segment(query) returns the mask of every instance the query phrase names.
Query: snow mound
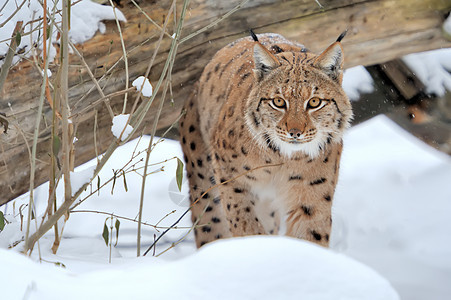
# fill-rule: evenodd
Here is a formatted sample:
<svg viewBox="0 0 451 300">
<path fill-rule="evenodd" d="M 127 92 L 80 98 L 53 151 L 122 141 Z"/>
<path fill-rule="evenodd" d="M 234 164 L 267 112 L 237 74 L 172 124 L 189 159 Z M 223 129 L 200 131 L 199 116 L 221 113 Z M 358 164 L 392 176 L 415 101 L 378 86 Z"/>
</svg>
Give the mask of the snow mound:
<svg viewBox="0 0 451 300">
<path fill-rule="evenodd" d="M 167 299 L 300 299 L 309 300 L 344 299 L 348 300 L 359 299 L 384 300 L 399 299 L 397 294 L 388 282 L 374 271 L 364 265 L 345 256 L 307 242 L 284 237 L 255 237 L 251 237 L 222 240 L 207 245 L 198 252 L 177 261 L 167 262 L 151 257 L 140 258 L 131 264 L 111 265 L 103 269 L 78 275 L 60 268 L 55 268 L 45 264 L 40 265 L 12 251 L 0 250 L 0 263 L 4 269 L 8 271 L 8 288 L 2 287 L 6 282 L 0 281 L 0 288 L 5 299 L 12 299 L 23 296 L 24 290 L 29 299 L 60 299 L 63 294 L 65 299 L 135 299 Z"/>
<path fill-rule="evenodd" d="M 345 256 L 305 241 L 283 237 L 274 237 L 268 236 L 254 237 L 238 238 L 219 241 L 207 245 L 195 254 L 178 263 L 184 265 L 186 274 L 175 272 L 180 274 L 180 279 L 191 277 L 192 282 L 187 281 L 187 290 L 191 284 L 196 284 L 200 290 L 197 295 L 204 298 L 213 295 L 219 295 L 219 299 L 232 299 L 239 295 L 237 299 L 367 299 L 398 299 L 397 294 L 386 280 L 368 267 Z M 199 282 L 198 278 L 209 278 L 206 283 Z"/>
<path fill-rule="evenodd" d="M 331 247 L 370 266 L 382 274 L 392 283 L 403 299 L 415 300 L 430 299 L 446 299 L 451 292 L 451 234 L 451 226 L 449 219 L 451 212 L 451 161 L 450 157 L 430 147 L 407 132 L 385 116 L 380 115 L 349 129 L 344 138 L 344 147 L 340 170 L 340 176 L 335 195 L 333 209 L 334 223 L 331 236 Z"/>
</svg>

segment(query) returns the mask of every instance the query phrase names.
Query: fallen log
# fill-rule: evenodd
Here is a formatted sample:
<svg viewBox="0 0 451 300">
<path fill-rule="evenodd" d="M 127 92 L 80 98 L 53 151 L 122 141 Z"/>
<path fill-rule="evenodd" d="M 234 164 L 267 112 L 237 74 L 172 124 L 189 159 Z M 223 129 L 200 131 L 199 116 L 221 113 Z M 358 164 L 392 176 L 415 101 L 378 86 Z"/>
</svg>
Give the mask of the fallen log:
<svg viewBox="0 0 451 300">
<path fill-rule="evenodd" d="M 301 42 L 314 52 L 318 52 L 332 42 L 346 28 L 349 32 L 343 43 L 346 59 L 345 67 L 360 65 L 372 65 L 384 62 L 409 53 L 451 46 L 450 42 L 443 37 L 441 28 L 445 14 L 451 10 L 450 1 L 430 0 L 351 0 L 319 1 L 325 6 L 321 7 L 314 0 L 295 1 L 254 0 L 248 2 L 240 9 L 217 25 L 190 39 L 180 45 L 172 75 L 173 103 L 166 102 L 158 127 L 163 128 L 173 123 L 179 114 L 184 100 L 206 64 L 216 51 L 231 41 L 247 35 L 250 28 L 257 32 L 278 32 L 290 39 Z M 29 160 L 41 82 L 41 76 L 30 61 L 23 61 L 9 71 L 1 96 L 0 112 L 6 115 L 1 118 L 10 124 L 7 133 L 0 132 L 0 206 L 28 190 L 30 171 Z M 112 140 L 111 119 L 97 91 L 86 93 L 94 84 L 78 58 L 72 54 L 69 78 L 69 99 L 78 140 L 75 146 L 75 165 L 81 164 L 103 152 Z M 77 46 L 95 77 L 99 79 L 117 62 L 113 72 L 109 73 L 101 83 L 105 95 L 125 89 L 124 61 L 120 60 L 122 53 L 121 43 L 115 22 L 106 22 L 106 34 L 98 34 L 88 42 Z M 147 19 L 131 1 L 121 1 L 121 9 L 128 21 L 121 26 L 127 52 L 130 81 L 144 74 L 159 36 L 159 29 Z M 216 20 L 241 2 L 237 0 L 220 1 L 192 0 L 183 31 L 182 38 Z M 51 108 L 46 104 L 43 113 L 37 150 L 36 183 L 40 184 L 48 180 L 49 168 Z M 167 14 L 171 1 L 141 1 L 140 8 L 161 26 Z M 167 56 L 171 38 L 165 36 L 150 75 L 151 82 L 157 82 Z M 120 113 L 124 95 L 111 97 L 110 101 L 114 114 Z M 149 133 L 155 108 L 149 112 L 139 133 Z M 51 64 L 51 71 L 57 71 L 57 61 Z M 172 26 L 167 32 L 173 32 Z M 177 9 L 182 5 L 178 2 Z"/>
</svg>

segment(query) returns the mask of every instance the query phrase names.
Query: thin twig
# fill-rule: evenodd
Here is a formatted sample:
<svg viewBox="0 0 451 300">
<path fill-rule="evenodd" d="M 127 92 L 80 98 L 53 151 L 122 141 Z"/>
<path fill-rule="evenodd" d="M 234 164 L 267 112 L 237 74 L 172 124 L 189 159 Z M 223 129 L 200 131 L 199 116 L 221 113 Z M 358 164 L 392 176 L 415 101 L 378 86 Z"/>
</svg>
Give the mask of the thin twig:
<svg viewBox="0 0 451 300">
<path fill-rule="evenodd" d="M 134 0 L 131 0 L 131 1 L 150 22 L 156 27 L 164 34 L 168 37 L 171 38 L 171 37 L 166 31 L 166 29 L 161 27 L 143 10 L 142 9 Z"/>
<path fill-rule="evenodd" d="M 64 197 L 65 201 L 70 201 L 72 194 L 70 171 L 70 155 L 72 146 L 72 142 L 70 128 L 73 124 L 69 122 L 68 118 L 69 114 L 68 85 L 69 46 L 69 12 L 70 6 L 67 1 L 63 1 L 62 24 L 62 34 L 60 44 L 61 58 L 61 62 L 59 75 L 60 83 L 60 94 L 59 96 L 61 108 L 62 122 L 62 167 L 64 178 Z M 52 248 L 53 252 L 55 255 L 60 241 L 56 242 Z"/>
<path fill-rule="evenodd" d="M 34 245 L 35 241 L 30 242 L 30 235 L 31 212 L 34 207 L 34 197 L 33 199 L 35 171 L 36 165 L 36 157 L 38 138 L 41 117 L 43 109 L 44 101 L 44 97 L 47 78 L 46 70 L 48 69 L 49 61 L 47 56 L 42 59 L 44 59 L 44 67 L 45 73 L 43 77 L 43 83 L 41 86 L 41 90 L 38 109 L 36 117 L 36 121 L 33 139 L 32 151 L 30 167 L 30 183 L 29 192 L 30 190 L 29 210 L 27 222 L 27 226 L 25 238 L 25 251 L 32 250 Z M 48 39 L 48 45 L 50 46 L 52 42 L 52 35 Z M 50 24 L 50 31 L 52 31 L 53 25 L 53 21 Z M 48 8 L 44 7 L 45 13 L 47 13 L 47 9 Z M 52 13 L 55 14 L 55 8 Z M 45 39 L 42 43 L 46 43 Z M 39 231 L 39 229 L 36 230 Z"/>
<path fill-rule="evenodd" d="M 22 31 L 22 27 L 23 23 L 22 21 L 18 21 L 16 24 L 15 28 L 13 31 L 12 36 L 15 37 L 11 39 L 10 46 L 9 48 L 0 72 L 0 94 L 2 90 L 11 66 L 12 64 L 13 58 L 15 54 L 17 46 L 17 38 L 16 38 L 18 34 L 20 35 Z"/>
<path fill-rule="evenodd" d="M 111 7 L 112 5 L 114 15 L 120 38 L 123 55 L 125 66 L 125 85 L 126 83 L 125 89 L 127 90 L 129 86 L 129 79 L 128 60 L 125 45 L 122 33 L 122 31 L 116 12 L 116 8 L 112 0 L 109 0 Z M 124 98 L 122 113 L 123 114 L 125 114 L 126 110 L 128 93 L 125 93 Z"/>
<path fill-rule="evenodd" d="M 70 40 L 69 44 L 74 52 L 80 59 L 86 70 L 87 70 L 88 74 L 95 85 L 102 98 L 104 98 L 108 99 L 108 100 L 104 100 L 104 102 L 112 119 L 114 118 L 114 114 L 110 105 L 109 104 L 109 99 L 105 97 L 104 93 L 95 77 L 89 67 L 84 58 L 75 46 Z"/>
<path fill-rule="evenodd" d="M 169 81 L 167 79 L 166 84 L 163 90 L 162 97 L 161 95 L 160 105 L 157 111 L 157 115 L 155 117 L 148 149 L 146 156 L 142 181 L 140 200 L 139 213 L 138 225 L 137 244 L 137 256 L 140 256 L 141 236 L 141 229 L 140 222 L 141 224 L 143 205 L 146 180 L 147 172 L 147 168 L 151 151 L 151 148 L 155 134 L 156 129 L 158 122 L 163 106 L 168 86 Z M 184 18 L 189 1 L 185 0 L 184 4 L 180 18 L 179 25 L 181 26 L 177 27 L 177 32 L 180 33 L 184 20 Z M 172 73 L 172 69 L 175 59 L 172 59 L 169 68 L 168 74 Z M 177 49 L 177 42 L 175 46 L 174 57 Z M 171 8 L 175 6 L 175 0 L 174 0 Z M 176 34 L 176 42 L 177 40 L 178 34 Z M 168 16 L 166 21 L 170 18 Z M 166 24 L 165 22 L 165 28 Z"/>
<path fill-rule="evenodd" d="M 28 0 L 23 0 L 23 1 L 17 8 L 4 22 L 0 24 L 0 28 L 1 28 L 11 20 L 17 13 L 27 1 Z"/>
<path fill-rule="evenodd" d="M 116 218 L 128 221 L 137 223 L 138 221 L 135 219 L 130 218 L 117 215 L 113 213 L 99 211 L 91 210 L 72 210 L 71 213 L 90 213 L 101 214 L 115 217 Z M 170 227 L 166 226 L 162 226 L 154 225 L 144 222 L 142 222 L 143 225 L 151 227 L 157 230 L 160 229 L 166 229 Z M 188 229 L 192 227 L 193 226 L 188 227 L 186 226 L 183 226 L 179 227 L 174 227 L 174 229 Z"/>
<path fill-rule="evenodd" d="M 0 8 L 0 13 L 1 13 L 8 3 L 9 0 L 5 1 L 4 5 Z"/>
<path fill-rule="evenodd" d="M 85 107 L 81 109 L 81 110 L 69 116 L 70 119 L 75 119 L 79 116 L 84 114 L 88 111 L 95 107 L 106 100 L 112 98 L 116 96 L 119 96 L 137 89 L 134 87 L 130 87 L 130 88 L 123 90 L 122 90 L 108 94 L 96 100 Z"/>
<path fill-rule="evenodd" d="M 184 235 L 177 241 L 172 243 L 171 246 L 166 249 L 158 254 L 159 255 L 155 255 L 155 248 L 157 247 L 154 247 L 154 256 L 158 257 L 173 248 L 184 240 L 185 240 L 187 236 L 191 233 L 193 229 L 197 227 L 198 223 L 200 222 L 200 218 L 198 218 Z M 203 210 L 201 214 L 202 216 L 206 211 L 207 207 L 209 207 L 210 206 L 206 205 Z"/>
<path fill-rule="evenodd" d="M 156 44 L 156 47 L 147 67 L 146 71 L 144 75 L 145 78 L 148 78 L 149 75 L 155 59 L 161 45 L 161 44 L 163 37 L 163 31 L 164 33 L 167 27 L 169 18 L 167 18 L 164 23 L 163 26 L 163 30 L 160 34 L 159 38 Z M 131 111 L 131 114 L 133 114 L 138 104 L 138 100 L 139 100 L 142 93 L 142 90 L 144 86 L 145 81 L 144 80 L 141 86 L 138 90 L 138 94 L 136 96 L 134 104 Z M 170 15 L 174 9 L 175 5 L 174 0 L 168 12 L 168 15 Z"/>
<path fill-rule="evenodd" d="M 49 190 L 49 195 L 48 200 L 47 209 L 42 218 L 41 225 L 44 220 L 46 215 L 51 216 L 53 212 L 51 210 L 56 211 L 57 205 L 56 189 L 61 174 L 62 173 L 58 172 L 58 180 L 56 180 L 57 176 L 56 168 L 58 161 L 58 155 L 55 143 L 55 136 L 57 131 L 56 127 L 58 126 L 56 111 L 56 106 L 54 109 L 52 106 L 52 115 L 51 138 L 51 153 L 50 157 L 51 163 L 50 167 Z M 54 236 L 55 234 L 54 246 L 59 245 L 60 237 L 59 239 L 58 221 L 54 226 Z M 35 54 L 33 58 L 37 67 L 39 68 Z M 46 28 L 44 28 L 44 40 L 46 40 Z M 46 87 L 46 91 L 49 91 L 48 84 Z M 47 76 L 44 74 L 45 70 L 43 70 L 43 76 Z M 44 14 L 44 19 L 46 19 L 46 14 Z M 44 44 L 44 50 L 45 48 L 45 42 Z M 30 35 L 30 40 L 32 39 Z M 33 51 L 34 53 L 37 51 Z M 46 22 L 43 23 L 46 24 Z M 49 82 L 49 80 L 46 81 Z M 55 92 L 56 95 L 56 89 Z"/>
<path fill-rule="evenodd" d="M 320 0 L 315 0 L 315 1 L 320 8 L 323 9 L 324 9 L 324 6 L 318 1 Z"/>
<path fill-rule="evenodd" d="M 164 140 L 164 138 L 170 131 L 178 122 L 185 113 L 185 111 L 182 111 L 177 118 L 166 130 L 162 135 L 158 141 L 156 142 L 158 143 L 162 140 Z"/>
<path fill-rule="evenodd" d="M 69 39 L 68 43 L 71 48 L 78 57 L 84 66 L 87 72 L 97 89 L 102 98 L 105 98 L 105 96 L 102 89 L 99 84 L 87 63 L 82 55 L 75 46 Z M 114 118 L 114 114 L 110 105 L 109 106 L 109 101 L 105 100 L 105 104 L 107 108 L 111 118 L 112 119 Z M 62 36 L 64 34 L 61 28 L 55 24 L 55 27 Z M 52 20 L 54 23 L 54 18 L 50 16 Z"/>
<path fill-rule="evenodd" d="M 175 213 L 176 211 L 177 210 L 172 210 L 172 211 L 168 213 L 158 221 L 158 222 L 154 225 L 157 226 L 169 216 Z"/>
<path fill-rule="evenodd" d="M 103 81 L 106 76 L 109 75 L 124 58 L 122 55 L 119 59 L 117 59 L 115 63 L 107 70 L 105 72 L 98 81 L 99 83 Z M 75 107 L 82 101 L 96 88 L 95 85 L 94 85 L 89 88 L 89 89 L 82 97 L 75 102 L 74 107 Z M 132 53 L 137 50 L 149 41 L 151 39 L 146 39 L 146 40 L 142 42 L 138 45 L 127 51 L 127 56 L 128 56 Z M 83 84 L 85 83 L 80 83 Z"/>
<path fill-rule="evenodd" d="M 193 33 L 192 33 L 180 40 L 180 44 L 181 44 L 192 38 L 205 31 L 215 26 L 226 18 L 233 14 L 248 2 L 250 1 L 248 0 L 244 0 L 225 14 L 213 22 L 202 28 Z"/>
</svg>

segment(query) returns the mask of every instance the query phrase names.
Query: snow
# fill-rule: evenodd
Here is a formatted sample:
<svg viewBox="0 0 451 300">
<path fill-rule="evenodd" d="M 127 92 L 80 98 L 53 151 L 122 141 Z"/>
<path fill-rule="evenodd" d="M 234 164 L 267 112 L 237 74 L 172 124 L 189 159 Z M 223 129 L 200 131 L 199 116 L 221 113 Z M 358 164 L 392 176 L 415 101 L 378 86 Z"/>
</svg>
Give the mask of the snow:
<svg viewBox="0 0 451 300">
<path fill-rule="evenodd" d="M 451 224 L 448 219 L 451 212 L 451 161 L 450 157 L 436 151 L 410 135 L 384 116 L 379 116 L 364 123 L 351 128 L 345 138 L 345 150 L 342 158 L 340 179 L 337 188 L 334 206 L 334 224 L 332 238 L 332 247 L 366 263 L 387 277 L 405 299 L 446 299 L 451 292 L 451 260 Z"/>
<path fill-rule="evenodd" d="M 83 170 L 79 170 L 83 168 L 77 168 L 77 171 L 73 172 L 70 172 L 71 187 L 72 191 L 72 195 L 74 195 L 85 183 L 89 183 L 94 174 L 95 166 L 90 166 Z"/>
<path fill-rule="evenodd" d="M 111 6 L 100 5 L 91 1 L 83 0 L 78 4 L 74 5 L 71 11 L 71 24 L 70 39 L 75 43 L 82 43 L 92 38 L 98 29 L 100 33 L 105 33 L 105 26 L 100 20 L 115 20 L 115 15 Z M 126 20 L 125 16 L 116 8 L 116 14 L 119 21 L 125 22 Z"/>
<path fill-rule="evenodd" d="M 362 299 L 383 300 L 400 299 L 386 280 L 367 267 L 345 256 L 306 242 L 282 237 L 249 237 L 221 241 L 213 243 L 191 255 L 174 262 L 162 262 L 157 259 L 149 257 L 126 261 L 110 267 L 76 275 L 72 271 L 35 263 L 11 251 L 0 250 L 2 268 L 9 270 L 8 277 L 12 285 L 8 285 L 8 289 L 1 288 L 3 296 L 9 299 L 15 296 L 18 300 L 28 290 L 28 299 L 60 299 L 63 293 L 65 299 L 146 299 L 150 296 L 155 299 L 298 299 L 302 294 L 302 299 L 316 300 L 327 299 Z"/>
<path fill-rule="evenodd" d="M 422 82 L 426 87 L 426 93 L 430 94 L 434 94 L 438 96 L 443 96 L 447 91 L 451 91 L 451 48 L 445 48 L 425 52 L 410 54 L 401 58 Z M 372 93 L 374 89 L 372 78 L 362 65 L 344 70 L 344 73 L 342 86 L 349 98 L 354 101 L 359 100 L 360 94 L 365 93 Z M 451 19 L 449 16 L 444 26 L 451 27 Z"/>
<path fill-rule="evenodd" d="M 347 69 L 344 71 L 342 87 L 349 98 L 354 101 L 359 100 L 360 94 L 363 93 L 370 93 L 374 91 L 373 80 L 369 73 L 368 73 L 362 65 L 358 66 Z"/>
<path fill-rule="evenodd" d="M 443 25 L 443 28 L 447 35 L 451 37 L 451 14 L 449 14 Z"/>
<path fill-rule="evenodd" d="M 142 95 L 146 97 L 151 97 L 152 95 L 152 86 L 147 78 L 143 76 L 139 76 L 139 77 L 135 79 L 132 83 L 132 84 L 138 91 L 141 90 L 141 86 L 142 88 Z M 144 87 L 143 85 L 144 83 Z"/>
<path fill-rule="evenodd" d="M 136 223 L 121 220 L 118 246 L 112 250 L 112 264 L 108 264 L 109 251 L 101 237 L 104 222 L 108 215 L 85 212 L 73 212 L 65 225 L 63 241 L 56 256 L 49 250 L 53 241 L 51 231 L 41 239 L 40 248 L 45 261 L 64 263 L 66 270 L 44 262 L 40 265 L 17 254 L 23 243 L 11 251 L 1 250 L 0 264 L 10 278 L 8 284 L 0 280 L 0 290 L 6 299 L 21 299 L 28 288 L 29 299 L 51 299 L 70 289 L 71 293 L 64 293 L 65 297 L 114 298 L 122 297 L 138 299 L 154 295 L 167 299 L 178 297 L 184 299 L 222 297 L 231 299 L 230 293 L 249 299 L 299 298 L 301 292 L 304 299 L 397 299 L 390 285 L 405 299 L 447 299 L 451 291 L 451 225 L 448 218 L 451 213 L 451 159 L 424 144 L 410 135 L 387 118 L 380 116 L 351 128 L 346 134 L 340 176 L 333 207 L 334 223 L 331 239 L 331 250 L 322 249 L 306 242 L 280 237 L 250 237 L 217 242 L 196 252 L 192 232 L 182 242 L 159 257 L 136 258 Z M 156 173 L 148 176 L 145 197 L 143 220 L 151 224 L 159 223 L 159 230 L 144 225 L 142 253 L 165 227 L 171 225 L 186 209 L 187 188 L 185 183 L 180 194 L 175 183 L 176 160 L 172 157 L 183 157 L 177 141 L 165 140 L 158 143 L 151 155 L 151 171 Z M 114 189 L 109 184 L 75 209 L 107 212 L 134 219 L 137 213 L 141 181 L 142 163 L 135 166 L 136 171 L 126 172 L 127 193 L 122 178 L 117 178 Z M 130 159 L 131 153 L 145 150 L 150 138 L 146 136 L 139 141 L 134 139 L 118 149 L 99 175 L 101 184 L 105 182 Z M 178 226 L 161 239 L 154 251 L 157 255 L 179 240 L 186 234 L 191 223 L 189 213 Z M 15 222 L 8 224 L 0 235 L 0 247 L 4 248 L 21 238 L 18 216 Z M 35 191 L 37 215 L 42 214 L 47 202 L 48 185 L 43 185 Z M 16 213 L 20 204 L 27 201 L 27 194 L 15 200 Z M 12 203 L 2 207 L 11 222 Z M 96 188 L 97 178 L 80 199 Z M 88 168 L 95 165 L 94 160 L 78 168 Z M 144 158 L 141 154 L 134 158 L 136 162 Z M 34 250 L 32 257 L 36 261 L 38 253 Z"/>
<path fill-rule="evenodd" d="M 112 125 L 111 130 L 113 134 L 117 139 L 121 136 L 121 141 L 124 141 L 129 135 L 133 130 L 133 127 L 128 124 L 127 123 L 128 120 L 130 116 L 129 114 L 122 114 L 115 116 L 112 121 Z M 121 135 L 122 131 L 124 131 L 122 135 L 122 137 Z M 124 129 L 125 126 L 125 131 Z"/>
<path fill-rule="evenodd" d="M 47 75 L 47 76 L 49 79 L 52 75 L 52 73 L 50 69 L 47 69 L 47 73 L 46 71 Z M 43 71 L 42 69 L 41 74 L 44 75 L 44 70 Z"/>
<path fill-rule="evenodd" d="M 412 54 L 403 57 L 403 60 L 420 80 L 421 80 L 426 87 L 426 92 L 430 94 L 434 94 L 438 96 L 443 96 L 447 90 L 451 92 L 451 48 L 445 48 L 436 50 Z"/>
<path fill-rule="evenodd" d="M 69 36 L 70 40 L 74 43 L 82 43 L 92 38 L 98 30 L 102 33 L 105 31 L 105 25 L 101 22 L 104 20 L 115 20 L 113 9 L 111 6 L 105 6 L 86 0 L 77 1 L 71 0 L 71 3 L 78 2 L 71 7 L 71 20 Z M 25 49 L 25 58 L 31 55 L 30 46 L 39 40 L 39 49 L 42 49 L 42 31 L 35 31 L 30 35 L 25 35 L 35 29 L 36 22 L 27 23 L 35 19 L 41 18 L 43 9 L 38 0 L 30 0 L 13 16 L 11 20 L 4 25 L 0 31 L 0 56 L 6 54 L 9 46 L 9 42 L 15 26 L 18 21 L 23 21 L 25 25 L 24 30 L 18 49 Z M 14 13 L 17 7 L 22 1 L 9 0 L 0 15 L 0 23 L 2 23 Z M 52 43 L 60 43 L 57 39 L 57 29 L 54 27 L 52 34 Z M 56 54 L 56 50 L 53 45 L 49 50 L 50 61 L 52 61 Z M 119 21 L 126 21 L 125 17 L 120 11 L 116 9 L 116 14 Z M 61 14 L 55 14 L 55 20 L 59 25 L 61 21 Z M 53 9 L 53 1 L 46 1 L 50 11 Z M 14 57 L 13 64 L 19 61 L 19 56 Z M 58 1 L 57 9 L 61 9 L 61 5 L 62 1 Z M 0 66 L 4 63 L 0 59 Z"/>
<path fill-rule="evenodd" d="M 19 241 L 23 238 L 23 234 L 21 230 L 20 223 L 11 215 L 5 215 L 5 219 L 6 219 L 8 223 L 1 232 L 0 235 L 0 249 L 2 249 L 9 248 L 13 246 L 15 242 Z"/>
</svg>

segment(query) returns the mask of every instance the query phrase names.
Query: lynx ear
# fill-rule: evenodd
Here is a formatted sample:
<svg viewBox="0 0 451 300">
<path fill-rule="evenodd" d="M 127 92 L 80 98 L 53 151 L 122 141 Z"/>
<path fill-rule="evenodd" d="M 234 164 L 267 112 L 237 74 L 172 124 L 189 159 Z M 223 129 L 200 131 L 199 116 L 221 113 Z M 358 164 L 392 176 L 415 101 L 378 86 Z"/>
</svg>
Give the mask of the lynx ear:
<svg viewBox="0 0 451 300">
<path fill-rule="evenodd" d="M 281 65 L 275 56 L 268 51 L 258 40 L 257 36 L 256 36 L 251 29 L 251 35 L 255 42 L 254 48 L 253 55 L 255 67 L 254 72 L 256 78 L 259 82 L 267 73 Z"/>
<path fill-rule="evenodd" d="M 339 37 L 336 42 L 331 45 L 324 51 L 314 60 L 313 65 L 314 66 L 320 69 L 324 72 L 333 80 L 341 84 L 342 80 L 343 72 L 343 64 L 344 60 L 343 55 L 343 49 L 341 45 L 341 41 L 347 32 L 345 30 Z"/>
</svg>

